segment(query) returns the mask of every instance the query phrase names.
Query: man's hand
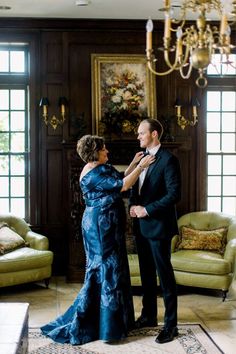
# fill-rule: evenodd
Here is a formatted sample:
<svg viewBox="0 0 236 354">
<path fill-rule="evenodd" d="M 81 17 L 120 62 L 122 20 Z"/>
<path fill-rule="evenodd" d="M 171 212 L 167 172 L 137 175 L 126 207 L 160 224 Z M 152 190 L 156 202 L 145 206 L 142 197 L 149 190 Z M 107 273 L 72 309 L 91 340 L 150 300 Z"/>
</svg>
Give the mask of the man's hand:
<svg viewBox="0 0 236 354">
<path fill-rule="evenodd" d="M 139 206 L 135 206 L 134 211 L 136 215 L 136 217 L 141 218 L 142 218 L 148 215 L 146 210 L 145 207 L 138 205 Z"/>
<path fill-rule="evenodd" d="M 134 205 L 133 204 L 130 208 L 130 216 L 132 217 L 136 217 L 137 216 L 135 212 L 135 210 L 136 206 Z"/>
</svg>

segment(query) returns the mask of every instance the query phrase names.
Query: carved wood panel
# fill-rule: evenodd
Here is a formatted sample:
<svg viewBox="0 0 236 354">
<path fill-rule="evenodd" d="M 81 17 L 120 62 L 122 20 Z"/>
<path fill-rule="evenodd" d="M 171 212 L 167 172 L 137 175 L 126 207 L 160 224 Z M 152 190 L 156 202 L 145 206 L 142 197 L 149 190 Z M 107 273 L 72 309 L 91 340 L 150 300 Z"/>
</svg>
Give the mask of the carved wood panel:
<svg viewBox="0 0 236 354">
<path fill-rule="evenodd" d="M 68 231 L 69 229 L 68 242 L 68 254 L 67 277 L 67 282 L 83 282 L 84 276 L 85 262 L 85 258 L 81 226 L 81 222 L 84 209 L 84 205 L 79 182 L 80 175 L 83 165 L 82 161 L 78 157 L 75 149 L 70 149 L 67 151 L 68 165 L 68 174 L 69 194 Z"/>
</svg>

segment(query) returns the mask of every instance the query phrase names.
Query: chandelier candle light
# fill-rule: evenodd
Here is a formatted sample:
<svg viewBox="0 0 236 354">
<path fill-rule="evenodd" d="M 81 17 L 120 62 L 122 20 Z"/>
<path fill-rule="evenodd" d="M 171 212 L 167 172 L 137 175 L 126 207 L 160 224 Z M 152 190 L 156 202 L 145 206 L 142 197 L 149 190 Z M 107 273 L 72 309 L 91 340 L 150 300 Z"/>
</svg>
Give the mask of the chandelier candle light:
<svg viewBox="0 0 236 354">
<path fill-rule="evenodd" d="M 164 55 L 164 59 L 168 69 L 160 73 L 154 69 L 154 64 L 157 60 L 153 52 L 152 39 L 153 23 L 151 19 L 148 20 L 146 28 L 146 53 L 149 70 L 156 75 L 163 76 L 169 74 L 175 70 L 179 70 L 180 74 L 183 79 L 189 79 L 193 68 L 198 70 L 199 75 L 196 82 L 197 87 L 203 88 L 207 86 L 207 80 L 205 74 L 207 68 L 210 63 L 214 65 L 213 59 L 213 55 L 217 53 L 221 54 L 221 64 L 225 64 L 233 66 L 230 59 L 231 49 L 235 47 L 231 44 L 230 37 L 231 31 L 230 26 L 236 19 L 236 0 L 184 0 L 180 8 L 180 20 L 174 19 L 174 8 L 171 4 L 171 0 L 164 0 L 164 8 L 159 10 L 165 13 L 163 45 Z M 187 13 L 188 11 L 199 14 L 194 25 L 185 26 Z M 217 14 L 221 24 L 218 27 L 215 25 L 210 26 L 208 18 L 211 13 Z M 175 56 L 171 63 L 170 52 L 175 52 Z M 172 33 L 175 33 L 175 40 L 172 39 Z"/>
</svg>

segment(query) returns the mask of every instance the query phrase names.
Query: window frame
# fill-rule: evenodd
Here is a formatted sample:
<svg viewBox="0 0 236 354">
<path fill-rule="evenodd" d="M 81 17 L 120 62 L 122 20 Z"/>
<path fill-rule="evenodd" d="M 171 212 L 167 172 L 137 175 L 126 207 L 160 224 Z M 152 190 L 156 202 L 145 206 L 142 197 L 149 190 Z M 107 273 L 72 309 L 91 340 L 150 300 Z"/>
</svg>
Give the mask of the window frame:
<svg viewBox="0 0 236 354">
<path fill-rule="evenodd" d="M 202 100 L 201 98 L 202 105 L 201 105 L 199 121 L 198 130 L 199 137 L 198 140 L 199 148 L 198 161 L 199 171 L 201 171 L 200 176 L 197 183 L 198 195 L 198 199 L 197 208 L 200 210 L 207 210 L 207 190 L 208 192 L 207 183 L 208 169 L 207 162 L 208 164 L 207 157 L 208 156 L 206 143 L 207 131 L 207 120 L 206 122 L 207 114 L 207 91 L 236 91 L 236 76 L 226 76 L 222 78 L 218 76 L 208 76 L 208 84 L 206 88 L 201 92 Z"/>
<path fill-rule="evenodd" d="M 25 163 L 25 169 L 24 173 L 25 181 L 25 194 L 24 192 L 25 200 L 25 220 L 30 221 L 30 164 L 30 139 L 29 104 L 30 103 L 29 96 L 30 75 L 29 56 L 29 43 L 18 43 L 20 44 L 12 43 L 0 43 L 0 50 L 13 51 L 22 51 L 26 54 L 24 56 L 25 64 L 25 72 L 10 72 L 10 55 L 9 58 L 9 72 L 1 71 L 0 74 L 0 88 L 7 90 L 15 90 L 20 89 L 25 91 L 25 105 L 24 109 L 25 115 L 25 128 L 24 132 L 25 146 L 25 151 L 20 153 L 11 152 L 11 151 L 6 152 L 2 152 L 1 155 L 6 155 L 10 157 L 18 155 L 24 155 Z M 11 188 L 9 183 L 9 199 L 11 199 Z M 11 174 L 9 170 L 7 176 L 10 181 Z M 9 126 L 9 135 L 12 129 Z M 11 111 L 10 106 L 8 111 Z M 9 207 L 11 203 L 9 200 Z"/>
</svg>

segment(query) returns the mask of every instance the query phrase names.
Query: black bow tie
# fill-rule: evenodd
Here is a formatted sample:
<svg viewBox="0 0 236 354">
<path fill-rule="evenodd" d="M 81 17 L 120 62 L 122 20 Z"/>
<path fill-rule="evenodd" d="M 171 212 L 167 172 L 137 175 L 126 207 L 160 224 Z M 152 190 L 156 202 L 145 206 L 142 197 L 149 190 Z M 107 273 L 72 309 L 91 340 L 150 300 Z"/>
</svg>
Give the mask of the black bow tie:
<svg viewBox="0 0 236 354">
<path fill-rule="evenodd" d="M 145 156 L 150 154 L 149 151 L 145 151 L 144 153 L 144 157 Z"/>
</svg>

